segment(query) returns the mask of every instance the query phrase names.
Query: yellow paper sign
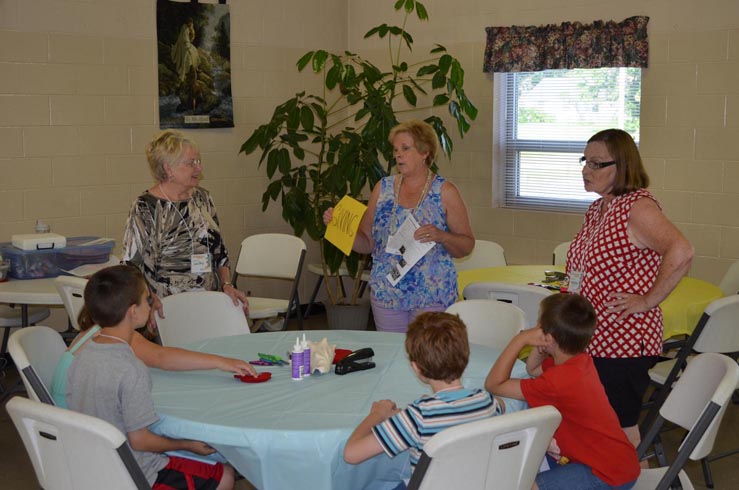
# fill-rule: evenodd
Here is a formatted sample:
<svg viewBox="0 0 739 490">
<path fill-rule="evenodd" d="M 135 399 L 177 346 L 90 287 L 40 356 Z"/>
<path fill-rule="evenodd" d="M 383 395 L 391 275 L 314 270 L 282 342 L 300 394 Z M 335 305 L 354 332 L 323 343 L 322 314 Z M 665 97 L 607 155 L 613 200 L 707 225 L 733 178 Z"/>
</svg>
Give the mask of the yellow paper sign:
<svg viewBox="0 0 739 490">
<path fill-rule="evenodd" d="M 350 254 L 361 219 L 363 215 L 367 210 L 367 206 L 347 195 L 342 198 L 334 208 L 332 220 L 327 226 L 325 237 L 327 240 L 338 248 L 346 255 Z"/>
</svg>

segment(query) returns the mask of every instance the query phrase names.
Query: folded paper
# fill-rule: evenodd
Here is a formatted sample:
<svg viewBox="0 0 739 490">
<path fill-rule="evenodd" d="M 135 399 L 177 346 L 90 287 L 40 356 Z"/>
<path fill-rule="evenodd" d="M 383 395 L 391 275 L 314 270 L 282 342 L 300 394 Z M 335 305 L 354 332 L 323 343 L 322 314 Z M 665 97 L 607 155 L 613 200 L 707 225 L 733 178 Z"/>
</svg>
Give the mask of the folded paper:
<svg viewBox="0 0 739 490">
<path fill-rule="evenodd" d="M 357 232 L 362 217 L 366 211 L 367 206 L 349 196 L 344 196 L 334 208 L 333 217 L 327 226 L 325 237 L 327 240 L 338 248 L 346 255 L 350 255 Z"/>
</svg>

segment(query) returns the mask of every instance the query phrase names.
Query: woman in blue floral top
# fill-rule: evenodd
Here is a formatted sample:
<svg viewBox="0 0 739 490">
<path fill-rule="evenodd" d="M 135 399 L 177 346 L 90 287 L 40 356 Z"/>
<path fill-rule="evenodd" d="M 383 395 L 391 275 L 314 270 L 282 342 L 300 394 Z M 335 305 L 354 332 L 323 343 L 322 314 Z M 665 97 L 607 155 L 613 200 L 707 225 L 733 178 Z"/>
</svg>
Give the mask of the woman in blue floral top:
<svg viewBox="0 0 739 490">
<path fill-rule="evenodd" d="M 434 162 L 438 149 L 438 141 L 432 126 L 422 121 L 413 120 L 400 124 L 391 130 L 389 138 L 393 145 L 398 174 L 384 178 L 373 190 L 353 245 L 354 250 L 361 253 L 371 253 L 373 260 L 370 283 L 373 315 L 377 329 L 381 331 L 405 332 L 409 323 L 419 314 L 428 311 L 443 311 L 457 300 L 457 276 L 452 259 L 469 255 L 474 247 L 474 239 L 465 204 L 456 186 L 431 171 L 430 166 Z M 416 263 L 409 268 L 404 263 L 403 250 L 388 249 L 388 241 L 411 215 L 419 225 L 412 237 L 421 244 L 434 243 L 433 247 Z M 333 207 L 324 214 L 324 222 L 329 223 L 333 216 Z M 399 281 L 394 286 L 392 281 L 399 277 Z"/>
</svg>

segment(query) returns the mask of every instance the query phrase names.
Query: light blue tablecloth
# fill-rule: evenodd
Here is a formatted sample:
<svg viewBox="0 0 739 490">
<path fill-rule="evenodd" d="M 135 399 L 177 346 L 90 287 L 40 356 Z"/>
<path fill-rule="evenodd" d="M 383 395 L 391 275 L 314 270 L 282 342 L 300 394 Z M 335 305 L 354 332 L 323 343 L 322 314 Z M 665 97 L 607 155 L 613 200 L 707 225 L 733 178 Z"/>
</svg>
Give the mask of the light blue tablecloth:
<svg viewBox="0 0 739 490">
<path fill-rule="evenodd" d="M 350 433 L 369 412 L 372 401 L 389 398 L 402 407 L 431 391 L 413 375 L 405 354 L 403 334 L 349 331 L 306 331 L 308 340 L 319 341 L 325 337 L 339 348 L 355 350 L 364 347 L 373 347 L 377 368 L 341 376 L 332 373 L 311 376 L 300 381 L 291 380 L 289 366 L 257 367 L 272 372 L 272 379 L 266 383 L 248 384 L 237 381 L 230 374 L 217 371 L 169 372 L 152 369 L 154 403 L 161 420 L 153 430 L 170 437 L 202 440 L 212 445 L 241 473 L 260 490 L 282 490 L 286 489 L 355 490 L 367 488 L 383 488 L 385 482 L 397 482 L 410 471 L 407 453 L 392 459 L 383 454 L 359 465 L 349 465 L 342 460 L 343 447 Z M 191 345 L 191 349 L 254 361 L 258 352 L 284 356 L 295 341 L 296 332 L 276 332 L 217 338 Z M 472 344 L 470 362 L 462 380 L 466 387 L 483 387 L 485 377 L 499 353 L 486 347 Z M 506 400 L 508 411 L 516 411 L 526 407 L 522 401 Z M 513 376 L 525 377 L 525 365 L 517 361 Z"/>
</svg>

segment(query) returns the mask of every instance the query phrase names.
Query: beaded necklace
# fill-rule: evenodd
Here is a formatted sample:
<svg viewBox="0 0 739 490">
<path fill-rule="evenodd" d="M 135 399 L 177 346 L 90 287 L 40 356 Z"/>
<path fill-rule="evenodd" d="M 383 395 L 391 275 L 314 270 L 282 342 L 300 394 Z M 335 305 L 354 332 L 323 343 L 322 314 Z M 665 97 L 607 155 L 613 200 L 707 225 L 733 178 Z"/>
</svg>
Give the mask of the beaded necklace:
<svg viewBox="0 0 739 490">
<path fill-rule="evenodd" d="M 394 199 L 391 218 L 391 234 L 395 234 L 396 230 L 396 221 L 395 219 L 398 205 L 399 197 L 403 181 L 403 177 L 404 176 L 400 175 L 400 179 L 398 187 L 398 191 Z M 421 194 L 414 208 L 411 209 L 411 213 L 415 218 L 415 213 L 418 208 L 425 198 L 427 193 L 430 182 L 431 182 L 433 173 L 428 169 L 426 180 Z"/>
</svg>

